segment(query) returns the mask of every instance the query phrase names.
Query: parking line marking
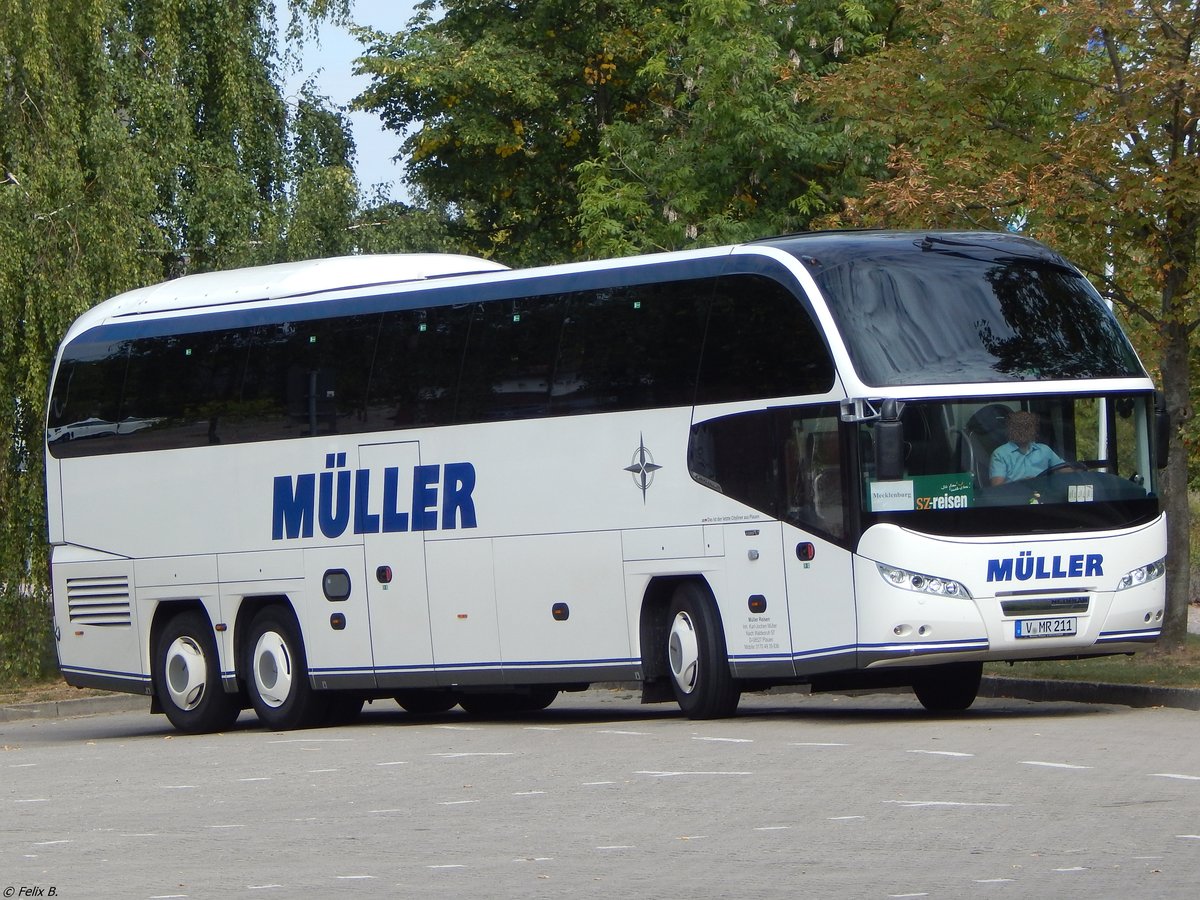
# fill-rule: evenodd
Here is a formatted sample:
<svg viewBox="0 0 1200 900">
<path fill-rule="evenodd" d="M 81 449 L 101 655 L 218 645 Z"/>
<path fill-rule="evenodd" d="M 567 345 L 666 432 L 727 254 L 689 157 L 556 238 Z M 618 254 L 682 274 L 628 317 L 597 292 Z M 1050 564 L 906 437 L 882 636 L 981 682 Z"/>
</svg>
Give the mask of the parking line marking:
<svg viewBox="0 0 1200 900">
<path fill-rule="evenodd" d="M 1085 770 L 1093 768 L 1091 766 L 1077 765 L 1073 764 L 1043 761 L 1028 760 L 1020 762 L 1021 764 L 1035 766 L 1064 769 Z"/>
</svg>

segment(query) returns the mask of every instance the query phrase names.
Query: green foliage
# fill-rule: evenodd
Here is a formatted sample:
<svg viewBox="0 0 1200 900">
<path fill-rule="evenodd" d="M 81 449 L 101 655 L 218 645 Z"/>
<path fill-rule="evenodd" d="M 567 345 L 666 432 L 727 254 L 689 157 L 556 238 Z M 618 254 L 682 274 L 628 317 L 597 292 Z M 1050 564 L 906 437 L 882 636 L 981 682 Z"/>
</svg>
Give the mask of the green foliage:
<svg viewBox="0 0 1200 900">
<path fill-rule="evenodd" d="M 425 2 L 412 30 L 394 36 L 363 31 L 368 48 L 359 65 L 372 76 L 372 87 L 356 101 L 405 137 L 411 183 L 435 205 L 448 209 L 455 234 L 487 255 L 521 264 L 713 243 L 801 228 L 817 213 L 835 206 L 852 172 L 879 169 L 884 145 L 852 144 L 842 129 L 808 103 L 801 89 L 804 75 L 820 74 L 882 45 L 896 16 L 897 2 L 818 0 L 803 4 L 772 0 L 673 0 L 652 5 L 626 0 L 589 0 L 583 4 L 551 0 L 449 0 L 435 21 L 432 2 Z"/>
<path fill-rule="evenodd" d="M 283 223 L 278 258 L 299 259 L 346 255 L 356 250 L 355 234 L 350 227 L 358 213 L 358 186 L 353 169 L 355 146 L 346 118 L 329 106 L 328 98 L 316 95 L 310 85 L 301 90 L 291 121 L 291 126 L 287 202 L 282 212 Z"/>
<path fill-rule="evenodd" d="M 352 228 L 357 252 L 370 253 L 407 252 L 412 253 L 455 253 L 477 256 L 478 250 L 462 239 L 461 230 L 453 225 L 453 215 L 446 209 L 430 205 L 416 206 L 376 198 L 360 211 Z"/>
<path fill-rule="evenodd" d="M 42 446 L 47 379 L 57 344 L 71 321 L 89 306 L 120 291 L 188 272 L 351 248 L 347 227 L 356 214 L 351 145 L 337 115 L 306 94 L 292 117 L 276 87 L 274 3 L 264 0 L 0 0 L 0 259 L 0 425 L 0 677 L 27 676 L 40 668 L 48 621 Z M 290 0 L 297 21 L 310 7 L 323 14 L 345 14 L 345 0 Z"/>
<path fill-rule="evenodd" d="M 1149 685 L 1167 687 L 1200 688 L 1200 635 L 1186 634 L 1182 641 L 1170 646 L 1160 644 L 1132 655 L 1120 655 L 1068 661 L 1049 661 L 1043 660 L 1021 661 L 1013 664 L 993 663 L 985 666 L 985 674 L 1003 677 L 1061 680 L 1094 683 Z"/>
<path fill-rule="evenodd" d="M 603 130 L 597 155 L 576 167 L 580 183 L 580 229 L 590 254 L 609 255 L 734 241 L 804 229 L 816 214 L 835 208 L 860 171 L 878 171 L 884 159 L 884 145 L 878 141 L 852 141 L 844 128 L 807 99 L 806 78 L 826 75 L 854 57 L 877 50 L 891 31 L 897 4 L 888 2 L 866 3 L 698 0 L 682 5 L 681 16 L 660 20 L 647 36 L 647 61 L 641 72 L 647 90 L 641 115 L 621 117 Z"/>
<path fill-rule="evenodd" d="M 372 86 L 356 101 L 360 107 L 376 111 L 388 127 L 406 136 L 402 150 L 408 157 L 409 181 L 436 208 L 450 209 L 455 234 L 481 251 L 519 265 L 560 259 L 576 251 L 571 223 L 577 211 L 574 167 L 594 155 L 603 126 L 645 104 L 645 87 L 639 72 L 646 60 L 645 36 L 666 14 L 662 9 L 632 0 L 531 0 L 517 4 L 501 0 L 446 0 L 440 19 L 432 19 L 433 2 L 423 3 L 415 27 L 397 35 L 361 32 L 368 47 L 359 67 L 372 76 Z M 674 2 L 662 5 L 669 10 L 680 6 Z"/>
<path fill-rule="evenodd" d="M 1080 265 L 1117 305 L 1161 383 L 1175 425 L 1165 491 L 1169 527 L 1167 640 L 1181 640 L 1188 598 L 1187 439 L 1191 432 L 1190 336 L 1200 324 L 1197 254 L 1200 231 L 1200 143 L 1196 142 L 1200 92 L 1193 54 L 1200 27 L 1196 4 L 1115 4 L 1102 0 L 1054 4 L 965 0 L 924 0 L 906 7 L 908 39 L 889 43 L 888 47 L 812 84 L 813 97 L 841 115 L 855 140 L 885 140 L 892 146 L 888 173 L 829 222 L 834 223 L 961 227 L 1018 228 L 1043 239 Z"/>
</svg>

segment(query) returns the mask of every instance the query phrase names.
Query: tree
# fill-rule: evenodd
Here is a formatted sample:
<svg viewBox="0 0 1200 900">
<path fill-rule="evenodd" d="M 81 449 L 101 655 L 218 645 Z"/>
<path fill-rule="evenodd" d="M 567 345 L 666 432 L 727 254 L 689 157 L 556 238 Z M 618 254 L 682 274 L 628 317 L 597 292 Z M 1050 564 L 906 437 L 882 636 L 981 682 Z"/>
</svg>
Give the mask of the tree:
<svg viewBox="0 0 1200 900">
<path fill-rule="evenodd" d="M 147 277 L 156 269 L 156 255 L 164 246 L 152 218 L 158 202 L 152 181 L 146 177 L 153 164 L 129 137 L 125 98 L 108 75 L 101 51 L 113 24 L 104 4 L 79 0 L 58 5 L 52 21 L 48 3 L 6 3 L 0 17 L 0 64 L 5 68 L 5 89 L 0 96 L 0 379 L 7 392 L 0 410 L 0 440 L 4 449 L 0 496 L 0 678 L 36 671 L 48 622 L 45 585 L 44 502 L 41 453 L 46 374 L 56 344 L 70 321 L 96 299 Z M 71 28 L 53 27 L 53 21 L 70 22 Z"/>
<path fill-rule="evenodd" d="M 487 255 L 501 255 L 507 263 L 524 264 L 560 260 L 579 251 L 571 223 L 578 211 L 574 167 L 595 154 L 602 127 L 645 101 L 638 73 L 645 60 L 644 37 L 652 25 L 680 4 L 672 1 L 657 7 L 632 0 L 530 0 L 518 4 L 502 0 L 445 0 L 441 17 L 434 19 L 434 0 L 425 0 L 410 30 L 394 35 L 362 31 L 367 48 L 359 66 L 372 76 L 372 85 L 355 103 L 378 113 L 387 127 L 405 136 L 401 152 L 408 157 L 409 182 L 434 206 L 450 208 L 458 236 Z"/>
<path fill-rule="evenodd" d="M 660 19 L 646 36 L 647 60 L 639 75 L 645 85 L 638 116 L 622 116 L 602 130 L 596 156 L 579 165 L 581 233 L 590 253 L 606 255 L 722 243 L 805 229 L 816 214 L 836 208 L 858 172 L 879 171 L 886 152 L 882 142 L 855 141 L 801 90 L 807 78 L 825 76 L 856 56 L 875 51 L 896 35 L 897 2 L 837 2 L 822 0 L 801 4 L 779 0 L 694 0 L 681 6 L 681 15 Z"/>
<path fill-rule="evenodd" d="M 327 214 L 307 211 L 322 194 L 303 185 L 290 195 L 289 116 L 276 84 L 274 6 L 269 0 L 2 0 L 0 7 L 0 59 L 4 87 L 0 94 L 0 381 L 10 393 L 0 407 L 0 679 L 34 673 L 48 628 L 43 467 L 43 424 L 48 375 L 57 344 L 70 322 L 90 305 L 121 291 L 187 272 L 279 259 L 286 253 L 291 199 L 300 198 L 304 222 L 317 223 Z M 288 0 L 298 19 L 310 8 L 321 14 L 344 13 L 344 0 Z M 300 139 L 295 150 L 302 157 L 307 145 Z"/>
<path fill-rule="evenodd" d="M 345 255 L 356 251 L 357 241 L 352 226 L 359 214 L 359 190 L 353 167 L 356 146 L 346 117 L 331 107 L 328 98 L 316 94 L 310 84 L 301 89 L 290 119 L 288 146 L 289 169 L 284 189 L 287 200 L 281 211 L 283 220 L 278 227 L 281 245 L 279 255 L 289 260 Z"/>
<path fill-rule="evenodd" d="M 849 65 L 833 77 L 807 86 L 816 101 L 831 104 L 855 138 L 890 143 L 889 177 L 870 183 L 861 199 L 850 201 L 831 223 L 1022 229 L 1058 248 L 1088 272 L 1148 350 L 1174 424 L 1163 493 L 1168 514 L 1168 605 L 1163 635 L 1167 645 L 1183 640 L 1189 597 L 1188 433 L 1191 428 L 1190 339 L 1200 322 L 1197 292 L 1197 243 L 1200 220 L 1200 145 L 1197 141 L 1198 81 L 1193 56 L 1200 34 L 1200 3 L 1120 3 L 1098 0 L 1047 5 L 1015 0 L 922 0 L 906 7 L 910 37 Z"/>
<path fill-rule="evenodd" d="M 356 103 L 379 113 L 387 126 L 404 135 L 411 183 L 434 204 L 451 208 L 459 236 L 485 253 L 518 264 L 714 243 L 802 227 L 814 213 L 836 204 L 847 170 L 881 164 L 883 157 L 851 143 L 798 95 L 802 75 L 825 72 L 847 58 L 883 45 L 898 4 L 892 0 L 816 0 L 803 4 L 773 0 L 680 0 L 651 4 L 625 0 L 530 0 L 518 4 L 502 0 L 427 0 L 409 32 L 392 36 L 363 31 L 369 49 L 359 64 L 374 80 Z"/>
</svg>

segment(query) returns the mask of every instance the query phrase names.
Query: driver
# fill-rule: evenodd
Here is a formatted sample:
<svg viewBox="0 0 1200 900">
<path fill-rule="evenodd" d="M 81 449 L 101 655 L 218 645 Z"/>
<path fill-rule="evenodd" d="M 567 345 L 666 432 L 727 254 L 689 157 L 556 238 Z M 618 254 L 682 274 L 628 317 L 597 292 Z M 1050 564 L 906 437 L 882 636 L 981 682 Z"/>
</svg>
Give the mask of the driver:
<svg viewBox="0 0 1200 900">
<path fill-rule="evenodd" d="M 1007 433 L 1010 440 L 996 448 L 991 457 L 989 473 L 992 486 L 1008 482 L 1024 480 L 1041 475 L 1051 468 L 1064 465 L 1064 461 L 1049 446 L 1037 442 L 1039 422 L 1036 413 L 1024 411 L 1015 411 L 1009 415 L 1007 422 Z"/>
</svg>

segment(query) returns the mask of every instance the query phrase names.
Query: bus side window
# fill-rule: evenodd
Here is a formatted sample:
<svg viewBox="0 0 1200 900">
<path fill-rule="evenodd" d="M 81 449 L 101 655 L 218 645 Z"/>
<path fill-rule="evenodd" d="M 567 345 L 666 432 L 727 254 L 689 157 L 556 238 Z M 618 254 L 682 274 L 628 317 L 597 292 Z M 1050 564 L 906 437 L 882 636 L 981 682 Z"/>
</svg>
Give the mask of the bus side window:
<svg viewBox="0 0 1200 900">
<path fill-rule="evenodd" d="M 844 492 L 837 408 L 825 405 L 739 413 L 693 425 L 689 447 L 689 469 L 697 482 L 760 511 L 801 527 L 839 538 L 846 534 Z"/>
<path fill-rule="evenodd" d="M 475 305 L 456 399 L 456 420 L 462 422 L 489 421 L 544 417 L 548 414 L 555 378 L 554 364 L 563 327 L 565 301 L 561 295 L 546 295 Z"/>
<path fill-rule="evenodd" d="M 805 460 L 808 465 L 811 479 L 810 486 L 814 524 L 820 525 L 822 529 L 839 536 L 844 535 L 844 497 L 840 459 L 839 433 L 836 429 L 818 431 L 807 434 Z"/>
<path fill-rule="evenodd" d="M 454 410 L 460 372 L 462 368 L 473 308 L 472 303 L 412 310 L 390 311 L 383 316 L 363 400 L 362 431 L 375 431 L 424 425 L 445 425 L 455 421 Z"/>
<path fill-rule="evenodd" d="M 825 393 L 833 385 L 834 365 L 816 324 L 799 298 L 780 283 L 761 275 L 740 274 L 722 277 L 709 311 L 696 405 L 766 397 L 778 397 Z"/>
</svg>

